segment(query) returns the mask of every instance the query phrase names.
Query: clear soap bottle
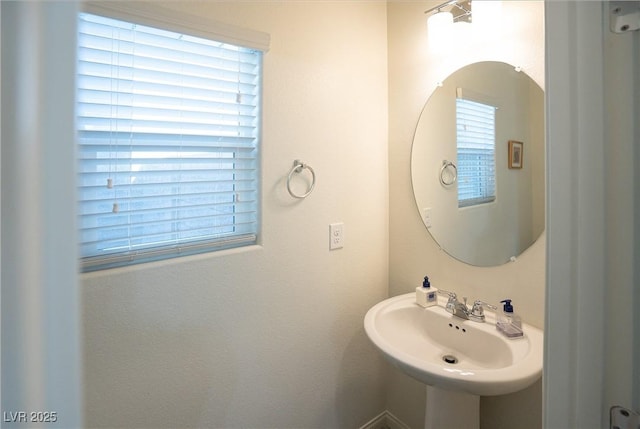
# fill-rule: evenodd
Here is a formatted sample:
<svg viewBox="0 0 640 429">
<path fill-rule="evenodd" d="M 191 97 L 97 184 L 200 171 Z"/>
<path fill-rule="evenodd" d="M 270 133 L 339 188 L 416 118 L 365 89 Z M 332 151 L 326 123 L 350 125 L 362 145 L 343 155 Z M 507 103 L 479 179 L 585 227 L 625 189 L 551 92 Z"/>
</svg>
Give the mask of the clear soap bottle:
<svg viewBox="0 0 640 429">
<path fill-rule="evenodd" d="M 517 338 L 523 336 L 521 317 L 514 312 L 510 299 L 506 299 L 500 302 L 503 303 L 503 312 L 497 314 L 496 328 L 505 336 L 511 338 Z"/>
<path fill-rule="evenodd" d="M 421 288 L 420 286 L 416 288 L 416 303 L 423 307 L 428 307 L 433 306 L 437 304 L 437 289 L 431 287 L 430 282 L 428 276 L 425 276 Z"/>
</svg>

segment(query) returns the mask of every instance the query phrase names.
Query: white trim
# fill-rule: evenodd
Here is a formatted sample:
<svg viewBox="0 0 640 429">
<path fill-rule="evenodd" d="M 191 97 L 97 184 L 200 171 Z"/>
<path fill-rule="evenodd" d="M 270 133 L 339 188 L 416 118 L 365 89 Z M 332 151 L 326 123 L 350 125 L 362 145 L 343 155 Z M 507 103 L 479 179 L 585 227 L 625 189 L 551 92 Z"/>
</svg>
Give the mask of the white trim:
<svg viewBox="0 0 640 429">
<path fill-rule="evenodd" d="M 398 418 L 387 410 L 386 410 L 381 413 L 359 428 L 360 429 L 410 429 L 410 427 L 403 422 Z"/>
<path fill-rule="evenodd" d="M 640 260 L 634 258 L 640 258 L 640 191 L 640 176 L 636 167 L 640 159 L 640 125 L 637 120 L 640 113 L 640 55 L 640 32 L 614 33 L 605 27 L 604 36 L 605 115 L 606 167 L 606 253 L 607 275 L 606 300 L 608 315 L 605 332 L 605 350 L 610 351 L 606 356 L 605 382 L 603 386 L 605 411 L 615 405 L 640 413 L 640 358 L 640 330 L 638 326 L 640 319 L 637 311 L 640 291 L 637 287 L 640 273 Z M 605 5 L 605 25 L 608 12 Z M 610 7 L 617 2 L 609 2 Z M 621 421 L 617 425 L 624 427 Z"/>
<path fill-rule="evenodd" d="M 604 348 L 605 244 L 605 201 L 603 185 L 606 181 L 604 164 L 603 59 L 602 55 L 603 7 L 601 2 L 564 2 L 547 1 L 545 5 L 546 41 L 547 190 L 547 263 L 545 351 L 543 383 L 544 427 L 550 429 L 570 427 L 591 428 L 608 426 L 606 414 L 603 410 L 603 385 L 605 366 Z"/>
<path fill-rule="evenodd" d="M 360 427 L 359 429 L 388 429 L 388 426 L 386 425 L 387 419 L 387 411 L 384 411 Z"/>
<path fill-rule="evenodd" d="M 153 2 L 137 2 L 133 3 L 117 2 L 86 2 L 81 5 L 82 11 L 127 21 L 134 21 L 140 25 L 156 26 L 160 25 L 168 30 L 241 46 L 267 52 L 270 45 L 270 34 L 233 25 L 194 15 L 167 9 Z"/>
<path fill-rule="evenodd" d="M 387 422 L 389 429 L 409 429 L 411 428 L 394 415 L 388 411 L 386 411 Z"/>
<path fill-rule="evenodd" d="M 2 412 L 22 413 L 23 419 L 9 423 L 4 419 L 2 427 L 20 427 L 81 428 L 83 423 L 81 316 L 82 301 L 77 274 L 76 218 L 75 205 L 74 75 L 75 37 L 77 6 L 74 1 L 44 2 L 2 2 L 2 19 L 0 27 L 2 42 L 2 95 L 1 100 L 2 148 L 2 300 L 7 304 L 2 307 Z M 31 412 L 37 412 L 55 423 L 26 423 Z"/>
</svg>

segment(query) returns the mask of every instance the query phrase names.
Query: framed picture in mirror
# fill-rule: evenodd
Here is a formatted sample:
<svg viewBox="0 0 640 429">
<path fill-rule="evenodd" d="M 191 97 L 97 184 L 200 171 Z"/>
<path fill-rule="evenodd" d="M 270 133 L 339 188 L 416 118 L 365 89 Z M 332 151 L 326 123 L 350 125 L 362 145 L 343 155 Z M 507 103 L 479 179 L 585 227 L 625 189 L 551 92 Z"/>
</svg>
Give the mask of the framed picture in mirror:
<svg viewBox="0 0 640 429">
<path fill-rule="evenodd" d="M 521 169 L 523 165 L 523 142 L 511 140 L 508 143 L 508 165 L 509 169 Z"/>
</svg>

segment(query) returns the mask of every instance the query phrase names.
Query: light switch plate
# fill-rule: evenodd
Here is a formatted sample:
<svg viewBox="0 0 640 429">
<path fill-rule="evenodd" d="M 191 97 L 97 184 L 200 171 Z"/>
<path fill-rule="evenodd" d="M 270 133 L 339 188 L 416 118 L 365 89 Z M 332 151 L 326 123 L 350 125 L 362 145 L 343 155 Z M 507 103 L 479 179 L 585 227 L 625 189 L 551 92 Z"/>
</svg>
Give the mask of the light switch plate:
<svg viewBox="0 0 640 429">
<path fill-rule="evenodd" d="M 341 223 L 333 223 L 329 225 L 330 245 L 330 250 L 334 250 L 339 249 L 344 247 L 344 224 L 340 222 Z"/>
</svg>

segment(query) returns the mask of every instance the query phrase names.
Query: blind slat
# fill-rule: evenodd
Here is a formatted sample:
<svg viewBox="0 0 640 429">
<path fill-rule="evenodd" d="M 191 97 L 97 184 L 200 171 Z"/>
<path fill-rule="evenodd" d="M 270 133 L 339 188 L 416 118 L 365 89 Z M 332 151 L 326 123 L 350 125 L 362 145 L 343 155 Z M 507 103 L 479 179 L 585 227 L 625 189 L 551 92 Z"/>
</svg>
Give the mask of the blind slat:
<svg viewBox="0 0 640 429">
<path fill-rule="evenodd" d="M 207 135 L 203 136 L 179 134 L 168 134 L 138 133 L 134 135 L 130 132 L 118 132 L 114 130 L 108 132 L 100 131 L 84 131 L 80 130 L 78 133 L 83 144 L 79 150 L 93 150 L 90 145 L 98 145 L 111 147 L 114 142 L 135 140 L 138 151 L 144 151 L 147 147 L 159 145 L 169 148 L 182 147 L 193 147 L 201 148 L 205 147 L 210 151 L 233 149 L 239 149 L 256 150 L 256 145 L 257 131 L 253 131 L 251 135 L 246 136 L 218 135 Z"/>
<path fill-rule="evenodd" d="M 152 259 L 199 249 L 212 249 L 254 243 L 257 235 L 258 185 L 258 155 L 261 52 L 214 41 L 83 13 L 79 15 L 77 86 L 77 124 L 79 143 L 79 196 L 81 252 L 84 267 L 90 269 Z"/>
</svg>

